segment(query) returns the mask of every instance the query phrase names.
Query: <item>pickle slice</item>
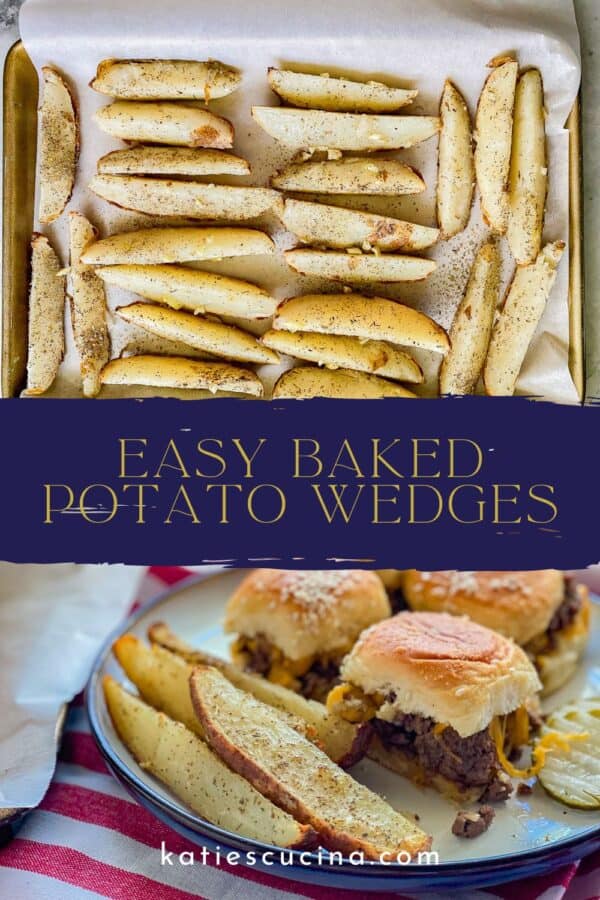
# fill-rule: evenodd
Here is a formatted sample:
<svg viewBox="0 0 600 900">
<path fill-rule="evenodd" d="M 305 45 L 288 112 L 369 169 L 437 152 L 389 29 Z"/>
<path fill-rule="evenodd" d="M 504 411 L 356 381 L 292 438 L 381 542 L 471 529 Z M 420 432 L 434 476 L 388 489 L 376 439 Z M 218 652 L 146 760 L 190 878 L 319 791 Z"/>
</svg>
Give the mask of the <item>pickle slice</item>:
<svg viewBox="0 0 600 900">
<path fill-rule="evenodd" d="M 570 750 L 554 748 L 548 753 L 544 766 L 539 775 L 540 782 L 544 788 L 552 797 L 568 806 L 587 810 L 600 809 L 600 697 L 583 699 L 575 704 L 570 704 L 551 714 L 542 731 L 542 740 L 545 734 L 555 733 L 568 736 L 586 733 L 587 737 L 573 740 L 566 737 Z"/>
</svg>

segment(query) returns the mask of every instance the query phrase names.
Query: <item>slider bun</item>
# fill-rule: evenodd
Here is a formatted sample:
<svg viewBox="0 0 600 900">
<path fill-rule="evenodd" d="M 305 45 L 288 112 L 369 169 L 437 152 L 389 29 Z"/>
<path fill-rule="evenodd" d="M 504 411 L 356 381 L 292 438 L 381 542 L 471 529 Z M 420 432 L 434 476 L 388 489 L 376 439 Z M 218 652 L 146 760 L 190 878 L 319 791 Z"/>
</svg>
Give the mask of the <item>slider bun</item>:
<svg viewBox="0 0 600 900">
<path fill-rule="evenodd" d="M 263 634 L 290 659 L 295 660 L 321 653 L 346 652 L 366 627 L 390 615 L 391 611 L 385 589 L 375 572 L 355 570 L 321 571 L 299 571 L 264 569 L 256 569 L 243 580 L 226 605 L 225 632 L 234 632 L 250 637 Z"/>
<path fill-rule="evenodd" d="M 589 637 L 591 613 L 591 604 L 587 587 L 578 584 L 577 591 L 583 601 L 582 606 L 575 619 L 570 625 L 554 633 L 554 645 L 552 649 L 538 654 L 536 658 L 536 663 L 543 686 L 542 696 L 546 696 L 563 686 L 574 674 L 585 651 Z"/>
<path fill-rule="evenodd" d="M 556 570 L 504 572 L 497 571 L 479 572 L 461 572 L 451 571 L 421 572 L 409 569 L 404 575 L 403 592 L 407 603 L 413 610 L 422 611 L 446 612 L 455 615 L 466 615 L 474 621 L 496 631 L 522 645 L 546 631 L 555 612 L 564 599 L 564 578 L 562 573 Z"/>
<path fill-rule="evenodd" d="M 516 709 L 542 688 L 537 673 L 523 650 L 510 640 L 466 618 L 440 613 L 402 612 L 367 629 L 343 662 L 341 672 L 343 680 L 359 687 L 366 693 L 387 695 L 393 691 L 396 698 L 383 703 L 376 715 L 391 722 L 398 713 L 414 713 L 433 718 L 436 722 L 451 725 L 463 738 L 485 729 L 496 715 L 504 715 Z"/>
</svg>

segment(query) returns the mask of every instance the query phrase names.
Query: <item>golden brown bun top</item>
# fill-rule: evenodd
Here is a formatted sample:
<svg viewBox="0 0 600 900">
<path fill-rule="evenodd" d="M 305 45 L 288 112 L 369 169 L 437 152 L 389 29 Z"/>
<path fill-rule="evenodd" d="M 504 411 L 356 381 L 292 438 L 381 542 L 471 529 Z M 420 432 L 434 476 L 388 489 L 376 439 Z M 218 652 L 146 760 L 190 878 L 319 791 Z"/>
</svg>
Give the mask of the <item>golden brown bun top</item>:
<svg viewBox="0 0 600 900">
<path fill-rule="evenodd" d="M 493 629 L 523 645 L 546 631 L 556 610 L 564 598 L 564 576 L 560 571 L 552 570 L 506 572 L 499 571 L 473 572 L 442 571 L 428 572 L 410 570 L 404 574 L 403 591 L 406 600 L 411 609 L 418 611 L 425 610 L 450 613 L 454 615 L 467 615 L 474 621 Z"/>
<path fill-rule="evenodd" d="M 256 569 L 243 580 L 226 605 L 225 630 L 250 637 L 263 634 L 290 659 L 299 659 L 319 653 L 346 652 L 366 627 L 392 614 L 386 592 L 380 579 L 374 572 L 357 570 L 315 571 L 301 571 L 266 569 Z"/>
<path fill-rule="evenodd" d="M 341 672 L 343 679 L 370 694 L 379 693 L 387 698 L 376 715 L 391 721 L 397 713 L 417 713 L 453 727 L 464 737 L 487 727 L 494 716 L 508 714 L 537 692 L 541 686 L 535 670 L 523 650 L 512 641 L 466 618 L 440 613 L 402 612 L 367 629 L 342 664 Z"/>
</svg>

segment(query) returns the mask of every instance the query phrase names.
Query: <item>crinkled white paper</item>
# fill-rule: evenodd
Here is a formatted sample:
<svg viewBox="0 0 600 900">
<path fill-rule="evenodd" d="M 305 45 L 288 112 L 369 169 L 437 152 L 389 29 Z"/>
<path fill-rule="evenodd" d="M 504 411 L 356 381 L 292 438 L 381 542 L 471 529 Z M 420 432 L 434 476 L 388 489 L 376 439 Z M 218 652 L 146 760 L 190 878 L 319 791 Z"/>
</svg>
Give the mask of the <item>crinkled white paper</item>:
<svg viewBox="0 0 600 900">
<path fill-rule="evenodd" d="M 358 4 L 311 0 L 291 5 L 272 0 L 253 3 L 225 0 L 215 4 L 193 0 L 147 0 L 142 4 L 134 0 L 26 0 L 20 21 L 23 40 L 36 65 L 54 64 L 72 81 L 80 110 L 82 149 L 77 183 L 69 208 L 86 212 L 103 233 L 132 227 L 141 219 L 99 200 L 86 188 L 101 155 L 121 145 L 101 132 L 91 120 L 94 110 L 109 100 L 87 87 L 99 61 L 107 57 L 219 58 L 243 71 L 243 87 L 233 95 L 210 106 L 233 120 L 236 130 L 235 150 L 250 159 L 254 173 L 244 181 L 264 186 L 273 172 L 291 158 L 294 151 L 280 146 L 257 127 L 250 117 L 251 104 L 276 104 L 265 79 L 267 66 L 304 66 L 318 72 L 347 73 L 418 87 L 420 94 L 410 112 L 435 115 L 445 77 L 451 77 L 464 94 L 473 113 L 487 72 L 486 63 L 500 53 L 515 52 L 522 67 L 539 66 L 545 86 L 550 177 L 545 239 L 569 239 L 568 136 L 564 126 L 577 95 L 580 78 L 579 41 L 571 0 L 375 0 Z M 578 401 L 568 367 L 568 255 L 565 251 L 554 288 L 528 354 L 518 384 L 518 393 L 536 394 L 558 402 Z M 473 256 L 485 233 L 476 203 L 469 230 L 430 251 L 439 268 L 425 283 L 382 287 L 380 293 L 413 303 L 448 328 L 463 291 Z M 434 224 L 436 140 L 398 154 L 423 172 L 428 188 L 425 195 L 387 199 L 354 198 L 354 204 L 425 224 Z M 280 297 L 322 289 L 323 281 L 291 275 L 280 255 L 275 258 L 250 258 L 206 264 L 201 267 L 256 280 Z M 54 394 L 79 395 L 78 365 L 68 325 L 68 350 Z M 47 230 L 64 260 L 68 261 L 68 221 L 65 215 Z M 110 317 L 114 352 L 119 353 L 132 330 Z M 425 366 L 430 391 L 440 358 L 418 354 Z M 292 246 L 293 238 L 269 221 L 279 248 Z M 109 308 L 133 300 L 133 295 L 109 290 Z M 505 285 L 514 267 L 503 240 Z M 271 366 L 259 372 L 269 384 L 281 369 Z"/>
</svg>

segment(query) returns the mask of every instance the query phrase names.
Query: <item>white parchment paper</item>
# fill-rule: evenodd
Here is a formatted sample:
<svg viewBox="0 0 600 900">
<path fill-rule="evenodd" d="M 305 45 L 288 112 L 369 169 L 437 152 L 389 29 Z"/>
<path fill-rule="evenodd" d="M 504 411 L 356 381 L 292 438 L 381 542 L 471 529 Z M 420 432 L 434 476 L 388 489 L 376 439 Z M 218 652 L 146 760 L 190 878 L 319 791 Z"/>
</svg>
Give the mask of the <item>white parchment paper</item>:
<svg viewBox="0 0 600 900">
<path fill-rule="evenodd" d="M 93 660 L 105 638 L 126 614 L 133 600 L 142 570 L 134 566 L 50 565 L 19 565 L 0 562 L 0 745 L 0 808 L 27 808 L 39 804 L 54 772 L 57 746 L 57 721 L 64 704 L 72 699 L 85 685 Z"/>
<path fill-rule="evenodd" d="M 82 147 L 77 184 L 69 207 L 87 213 L 103 234 L 135 227 L 142 219 L 99 200 L 86 188 L 101 155 L 121 145 L 96 128 L 91 114 L 108 100 L 87 87 L 99 61 L 107 57 L 218 58 L 243 70 L 243 86 L 231 97 L 211 103 L 211 109 L 232 119 L 236 129 L 235 151 L 251 160 L 252 175 L 236 183 L 267 184 L 270 175 L 293 157 L 294 151 L 280 146 L 257 127 L 249 115 L 252 104 L 276 105 L 266 81 L 266 67 L 288 65 L 315 71 L 375 78 L 419 89 L 419 96 L 409 112 L 435 115 L 445 77 L 452 78 L 465 96 L 473 113 L 487 72 L 486 63 L 500 53 L 515 52 L 522 67 L 537 66 L 542 71 L 546 100 L 550 182 L 544 238 L 568 240 L 568 134 L 563 127 L 577 95 L 580 78 L 579 39 L 571 0 L 370 0 L 366 3 L 309 1 L 291 5 L 269 0 L 249 4 L 238 0 L 217 2 L 139 0 L 26 0 L 19 19 L 23 40 L 37 67 L 53 63 L 72 81 L 80 111 Z M 568 255 L 565 251 L 554 288 L 528 354 L 518 382 L 518 394 L 534 394 L 558 402 L 578 402 L 568 367 Z M 476 201 L 471 223 L 464 233 L 431 249 L 439 268 L 425 283 L 380 286 L 376 293 L 413 303 L 448 328 L 463 291 L 475 251 L 486 234 Z M 435 139 L 397 155 L 422 171 L 429 188 L 418 197 L 338 199 L 342 202 L 425 224 L 433 224 L 437 147 Z M 275 258 L 251 258 L 201 265 L 205 268 L 255 280 L 279 297 L 333 288 L 318 279 L 292 275 L 279 253 Z M 67 353 L 54 392 L 59 396 L 79 395 L 78 364 L 67 322 Z M 113 355 L 118 355 L 130 338 L 144 335 L 110 316 Z M 65 215 L 47 231 L 64 260 L 68 261 L 68 221 Z M 294 239 L 273 220 L 256 222 L 269 228 L 281 250 L 294 245 Z M 433 391 L 439 358 L 428 354 L 418 354 L 427 374 L 426 394 Z M 109 309 L 133 300 L 133 295 L 110 289 L 108 296 Z M 505 285 L 512 275 L 513 265 L 503 240 L 503 276 Z M 281 369 L 270 365 L 258 372 L 269 385 Z"/>
</svg>

